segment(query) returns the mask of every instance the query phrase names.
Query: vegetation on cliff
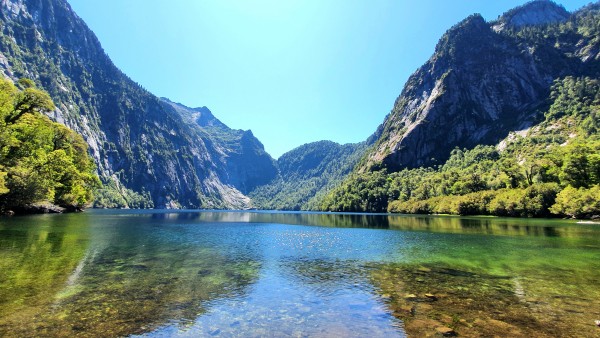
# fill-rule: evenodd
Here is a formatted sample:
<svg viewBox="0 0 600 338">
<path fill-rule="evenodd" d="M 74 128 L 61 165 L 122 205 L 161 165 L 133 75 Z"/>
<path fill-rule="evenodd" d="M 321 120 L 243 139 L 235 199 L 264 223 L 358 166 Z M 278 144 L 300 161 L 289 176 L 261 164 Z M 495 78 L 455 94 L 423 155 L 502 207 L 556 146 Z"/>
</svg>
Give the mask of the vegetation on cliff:
<svg viewBox="0 0 600 338">
<path fill-rule="evenodd" d="M 599 4 L 591 4 L 574 13 L 568 13 L 555 3 L 534 1 L 508 12 L 495 22 L 487 23 L 478 15 L 472 16 L 453 27 L 442 37 L 431 59 L 411 76 L 390 114 L 379 129 L 381 135 L 351 175 L 339 186 L 331 191 L 320 204 L 321 210 L 378 212 L 472 214 L 530 217 L 555 216 L 589 218 L 600 215 L 600 154 L 599 111 L 600 103 Z"/>
<path fill-rule="evenodd" d="M 87 145 L 82 137 L 59 123 L 53 122 L 40 112 L 54 110 L 54 104 L 47 93 L 36 88 L 32 80 L 22 79 L 18 81 L 19 88 L 7 80 L 0 78 L 0 210 L 4 212 L 23 209 L 35 203 L 48 203 L 72 210 L 81 209 L 93 199 L 93 190 L 100 185 L 93 161 L 88 154 Z"/>
</svg>

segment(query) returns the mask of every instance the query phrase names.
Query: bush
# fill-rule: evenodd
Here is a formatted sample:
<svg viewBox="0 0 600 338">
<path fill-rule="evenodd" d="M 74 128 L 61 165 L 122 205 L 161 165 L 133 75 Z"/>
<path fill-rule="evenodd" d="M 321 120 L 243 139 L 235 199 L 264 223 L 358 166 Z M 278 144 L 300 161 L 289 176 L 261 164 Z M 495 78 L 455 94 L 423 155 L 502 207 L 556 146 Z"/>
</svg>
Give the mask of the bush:
<svg viewBox="0 0 600 338">
<path fill-rule="evenodd" d="M 555 204 L 550 209 L 551 212 L 557 215 L 573 217 L 574 218 L 589 218 L 600 215 L 600 185 L 595 185 L 589 189 L 583 188 L 578 189 L 571 186 L 569 186 L 564 189 L 557 195 Z"/>
<path fill-rule="evenodd" d="M 488 212 L 493 215 L 499 216 L 522 217 L 539 217 L 550 216 L 549 209 L 554 203 L 559 187 L 556 183 L 544 183 L 540 184 L 535 184 L 525 189 L 506 189 L 499 191 L 493 199 L 489 203 L 488 208 Z"/>
</svg>

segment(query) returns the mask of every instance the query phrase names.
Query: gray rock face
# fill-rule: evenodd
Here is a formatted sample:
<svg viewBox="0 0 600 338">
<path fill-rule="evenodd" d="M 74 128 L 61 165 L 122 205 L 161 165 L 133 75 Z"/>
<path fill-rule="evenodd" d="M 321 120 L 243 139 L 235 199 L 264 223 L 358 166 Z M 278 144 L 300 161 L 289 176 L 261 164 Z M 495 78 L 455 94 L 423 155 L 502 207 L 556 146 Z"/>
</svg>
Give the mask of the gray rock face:
<svg viewBox="0 0 600 338">
<path fill-rule="evenodd" d="M 265 181 L 276 170 L 261 144 L 250 134 L 231 130 L 219 121 L 205 108 L 195 110 L 166 103 L 145 90 L 117 69 L 105 53 L 95 35 L 73 11 L 65 0 L 1 0 L 0 5 L 0 70 L 9 78 L 29 77 L 33 79 L 50 93 L 58 108 L 50 117 L 82 134 L 90 146 L 90 151 L 98 166 L 99 173 L 104 182 L 111 182 L 119 189 L 128 189 L 149 197 L 157 208 L 248 208 L 250 201 L 242 192 L 255 183 L 257 172 L 264 173 Z M 189 120 L 189 114 L 199 114 L 196 120 Z"/>
<path fill-rule="evenodd" d="M 495 144 L 508 135 L 509 131 L 523 129 L 534 123 L 541 117 L 536 113 L 545 107 L 553 80 L 569 75 L 579 76 L 585 74 L 598 75 L 598 39 L 586 34 L 565 34 L 555 33 L 556 37 L 544 38 L 544 32 L 528 35 L 494 29 L 480 15 L 473 15 L 452 28 L 441 38 L 431 59 L 411 76 L 389 115 L 377 132 L 379 138 L 362 170 L 384 168 L 394 171 L 407 167 L 429 166 L 441 163 L 447 159 L 451 150 L 456 147 L 471 148 L 479 144 Z M 547 13 L 563 13 L 561 8 L 548 1 L 536 1 L 525 6 L 508 17 L 519 23 L 549 22 L 554 16 Z M 598 8 L 591 7 L 584 12 L 578 12 L 568 19 L 577 21 L 591 12 L 598 16 Z"/>
<path fill-rule="evenodd" d="M 236 188 L 243 193 L 247 194 L 258 186 L 270 182 L 278 173 L 276 163 L 264 149 L 263 144 L 253 135 L 251 131 L 233 130 L 217 119 L 207 107 L 190 108 L 178 103 L 171 102 L 167 99 L 162 99 L 165 106 L 176 110 L 188 125 L 196 125 L 201 128 L 193 128 L 192 132 L 205 143 L 210 145 L 212 158 L 217 162 L 216 170 L 221 181 Z"/>
<path fill-rule="evenodd" d="M 514 9 L 506 13 L 499 18 L 498 22 L 493 25 L 494 30 L 498 31 L 508 27 L 519 28 L 523 26 L 548 24 L 553 23 L 566 21 L 569 18 L 570 14 L 564 7 L 560 6 L 549 0 L 536 0 Z"/>
</svg>

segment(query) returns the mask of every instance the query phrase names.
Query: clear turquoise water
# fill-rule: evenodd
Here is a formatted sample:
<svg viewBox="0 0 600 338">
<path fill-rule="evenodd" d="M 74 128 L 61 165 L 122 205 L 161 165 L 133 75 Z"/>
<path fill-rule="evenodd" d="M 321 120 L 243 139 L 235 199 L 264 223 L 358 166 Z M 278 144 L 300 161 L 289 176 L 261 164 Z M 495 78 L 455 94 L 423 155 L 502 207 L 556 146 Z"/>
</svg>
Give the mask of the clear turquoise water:
<svg viewBox="0 0 600 338">
<path fill-rule="evenodd" d="M 405 335 L 403 322 L 393 312 L 385 288 L 394 287 L 394 280 L 382 282 L 375 278 L 381 270 L 399 264 L 406 266 L 450 267 L 462 271 L 476 271 L 516 281 L 514 293 L 520 297 L 553 297 L 559 294 L 579 308 L 584 305 L 586 314 L 568 319 L 584 325 L 600 314 L 596 299 L 600 298 L 600 225 L 551 220 L 522 220 L 512 219 L 299 213 L 235 212 L 96 211 L 90 211 L 80 214 L 0 218 L 0 336 L 222 336 L 292 336 L 392 337 Z M 568 310 L 548 302 L 557 311 Z"/>
</svg>

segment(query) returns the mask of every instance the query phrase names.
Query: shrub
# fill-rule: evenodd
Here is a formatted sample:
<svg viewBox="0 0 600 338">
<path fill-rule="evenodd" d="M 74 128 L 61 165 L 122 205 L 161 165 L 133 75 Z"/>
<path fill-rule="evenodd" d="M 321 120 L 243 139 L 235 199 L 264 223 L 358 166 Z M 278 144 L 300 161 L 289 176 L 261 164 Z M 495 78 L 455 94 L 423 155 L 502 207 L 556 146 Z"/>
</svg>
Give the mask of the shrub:
<svg viewBox="0 0 600 338">
<path fill-rule="evenodd" d="M 569 186 L 564 189 L 557 195 L 555 204 L 549 209 L 552 213 L 563 216 L 567 216 L 575 218 L 589 218 L 600 215 L 600 185 L 596 185 L 588 189 L 584 188 L 579 188 L 579 189 Z"/>
</svg>

